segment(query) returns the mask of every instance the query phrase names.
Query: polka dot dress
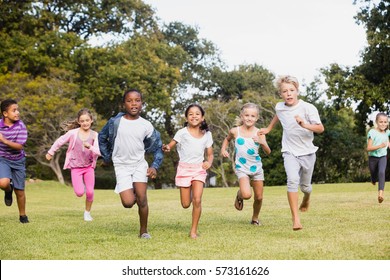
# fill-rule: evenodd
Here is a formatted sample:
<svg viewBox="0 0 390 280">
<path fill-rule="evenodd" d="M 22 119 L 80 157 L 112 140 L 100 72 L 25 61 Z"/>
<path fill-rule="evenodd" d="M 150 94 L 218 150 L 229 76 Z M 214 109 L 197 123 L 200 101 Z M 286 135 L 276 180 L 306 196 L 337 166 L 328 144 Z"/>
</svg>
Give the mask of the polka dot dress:
<svg viewBox="0 0 390 280">
<path fill-rule="evenodd" d="M 236 169 L 241 171 L 249 175 L 255 173 L 262 168 L 261 158 L 258 153 L 259 147 L 259 143 L 257 143 L 251 138 L 247 138 L 240 136 L 238 127 L 238 135 L 235 141 L 235 150 L 236 158 L 235 165 Z"/>
</svg>

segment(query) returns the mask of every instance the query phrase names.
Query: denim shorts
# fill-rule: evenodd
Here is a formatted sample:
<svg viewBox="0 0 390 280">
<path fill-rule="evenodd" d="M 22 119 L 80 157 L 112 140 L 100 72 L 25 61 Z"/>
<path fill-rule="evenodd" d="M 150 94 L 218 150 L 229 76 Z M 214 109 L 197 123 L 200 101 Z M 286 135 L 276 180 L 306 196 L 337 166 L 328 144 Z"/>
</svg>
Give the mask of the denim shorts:
<svg viewBox="0 0 390 280">
<path fill-rule="evenodd" d="M 0 157 L 0 178 L 7 178 L 11 179 L 13 184 L 14 188 L 20 190 L 24 190 L 25 187 L 26 171 L 25 165 L 26 159 L 25 157 L 19 160 L 10 160 Z"/>
</svg>

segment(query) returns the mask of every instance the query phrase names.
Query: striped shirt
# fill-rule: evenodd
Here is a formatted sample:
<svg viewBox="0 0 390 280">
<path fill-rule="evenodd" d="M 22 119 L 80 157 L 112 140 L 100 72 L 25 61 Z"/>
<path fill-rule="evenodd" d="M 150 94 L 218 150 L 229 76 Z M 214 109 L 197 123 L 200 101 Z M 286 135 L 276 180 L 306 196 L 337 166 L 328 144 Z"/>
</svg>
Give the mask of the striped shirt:
<svg viewBox="0 0 390 280">
<path fill-rule="evenodd" d="M 15 122 L 12 126 L 8 126 L 4 124 L 4 120 L 2 118 L 0 121 L 0 132 L 4 138 L 10 141 L 23 145 L 26 143 L 28 134 L 27 129 L 24 123 L 20 120 Z M 24 150 L 17 150 L 13 149 L 1 142 L 0 143 L 0 157 L 10 160 L 18 160 L 26 156 Z"/>
</svg>

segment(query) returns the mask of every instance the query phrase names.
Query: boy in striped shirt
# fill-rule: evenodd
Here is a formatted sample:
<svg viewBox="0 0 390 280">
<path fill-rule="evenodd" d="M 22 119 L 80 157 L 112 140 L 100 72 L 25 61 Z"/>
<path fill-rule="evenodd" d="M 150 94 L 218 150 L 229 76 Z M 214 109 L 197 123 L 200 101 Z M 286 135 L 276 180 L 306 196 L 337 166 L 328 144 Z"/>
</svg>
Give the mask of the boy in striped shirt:
<svg viewBox="0 0 390 280">
<path fill-rule="evenodd" d="M 11 206 L 13 201 L 12 193 L 15 191 L 20 217 L 19 219 L 21 223 L 28 223 L 29 221 L 25 211 L 26 200 L 24 188 L 25 188 L 25 178 L 26 174 L 25 163 L 26 159 L 25 157 L 24 146 L 27 140 L 27 130 L 25 124 L 20 119 L 20 115 L 18 105 L 16 101 L 12 99 L 7 99 L 2 101 L 0 106 L 1 108 L 2 119 L 0 121 L 0 188 L 5 191 L 4 201 L 7 206 Z"/>
</svg>

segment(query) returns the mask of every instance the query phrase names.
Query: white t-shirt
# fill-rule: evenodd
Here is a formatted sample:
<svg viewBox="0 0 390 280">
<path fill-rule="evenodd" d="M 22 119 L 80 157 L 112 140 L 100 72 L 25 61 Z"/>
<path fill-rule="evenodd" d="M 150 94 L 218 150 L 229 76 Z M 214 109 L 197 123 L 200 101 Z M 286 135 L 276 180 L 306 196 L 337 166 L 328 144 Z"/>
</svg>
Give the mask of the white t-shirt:
<svg viewBox="0 0 390 280">
<path fill-rule="evenodd" d="M 123 117 L 121 117 L 117 133 L 115 140 L 112 159 L 114 164 L 132 165 L 136 164 L 142 160 L 145 160 L 144 156 L 145 152 L 145 148 L 143 142 L 146 137 L 150 137 L 152 135 L 154 128 L 150 122 L 141 117 L 135 120 L 129 120 Z"/>
<path fill-rule="evenodd" d="M 191 135 L 188 131 L 187 126 L 177 131 L 173 139 L 177 142 L 177 150 L 180 158 L 180 162 L 194 164 L 198 164 L 203 162 L 204 160 L 205 149 L 211 147 L 213 143 L 212 135 L 210 131 L 208 131 L 200 138 L 196 138 Z"/>
<path fill-rule="evenodd" d="M 316 124 L 321 124 L 321 122 L 317 108 L 313 105 L 302 100 L 298 100 L 298 104 L 291 106 L 286 106 L 284 102 L 277 103 L 275 109 L 280 122 L 281 122 L 283 128 L 282 145 L 282 152 L 288 152 L 296 156 L 308 155 L 316 152 L 319 147 L 313 146 L 314 133 L 307 129 L 301 127 L 295 120 L 295 116 L 299 116 L 303 119 L 305 123 Z"/>
</svg>

